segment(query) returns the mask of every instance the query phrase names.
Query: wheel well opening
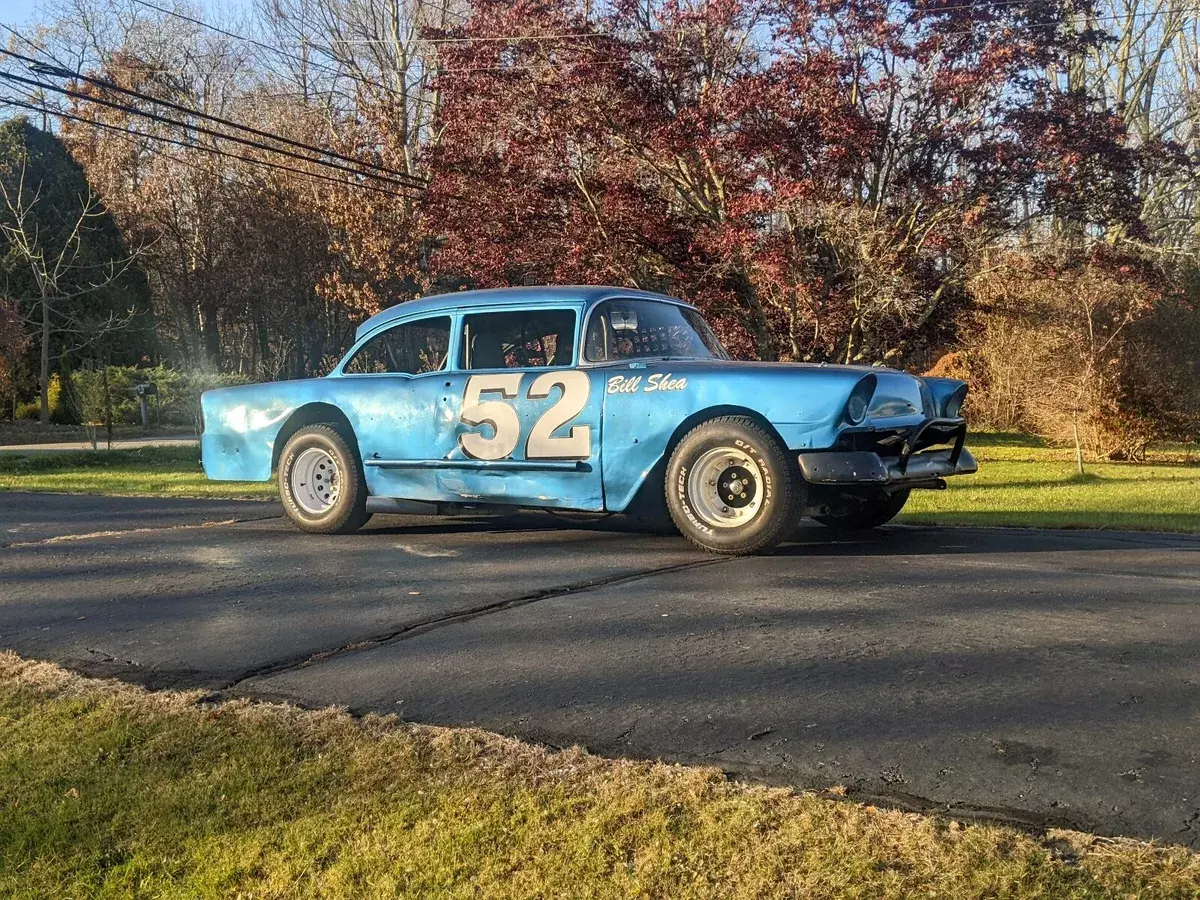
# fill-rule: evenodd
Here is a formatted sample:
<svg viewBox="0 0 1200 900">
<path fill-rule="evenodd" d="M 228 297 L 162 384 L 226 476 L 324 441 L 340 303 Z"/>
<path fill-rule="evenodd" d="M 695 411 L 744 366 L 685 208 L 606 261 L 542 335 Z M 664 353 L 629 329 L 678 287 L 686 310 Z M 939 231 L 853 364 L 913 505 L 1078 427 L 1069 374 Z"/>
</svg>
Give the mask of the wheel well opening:
<svg viewBox="0 0 1200 900">
<path fill-rule="evenodd" d="M 732 416 L 743 416 L 753 420 L 766 431 L 782 446 L 786 448 L 786 444 L 778 432 L 767 419 L 755 411 L 737 406 L 728 405 L 707 408 L 692 414 L 682 421 L 673 432 L 664 449 L 663 459 L 667 461 L 677 445 L 689 431 L 706 421 L 717 418 Z"/>
<path fill-rule="evenodd" d="M 729 416 L 742 416 L 750 418 L 763 428 L 782 446 L 786 445 L 779 433 L 761 414 L 746 408 L 729 405 L 706 408 L 696 412 L 684 419 L 671 434 L 664 447 L 663 453 L 641 482 L 628 508 L 666 510 L 664 484 L 667 464 L 677 445 L 689 431 L 708 420 Z"/>
<path fill-rule="evenodd" d="M 342 431 L 357 455 L 358 452 L 357 440 L 349 420 L 341 410 L 334 406 L 324 403 L 310 403 L 294 411 L 284 424 L 274 442 L 271 467 L 273 472 L 277 469 L 282 450 L 290 438 L 299 430 L 310 425 L 323 424 L 331 425 Z"/>
</svg>

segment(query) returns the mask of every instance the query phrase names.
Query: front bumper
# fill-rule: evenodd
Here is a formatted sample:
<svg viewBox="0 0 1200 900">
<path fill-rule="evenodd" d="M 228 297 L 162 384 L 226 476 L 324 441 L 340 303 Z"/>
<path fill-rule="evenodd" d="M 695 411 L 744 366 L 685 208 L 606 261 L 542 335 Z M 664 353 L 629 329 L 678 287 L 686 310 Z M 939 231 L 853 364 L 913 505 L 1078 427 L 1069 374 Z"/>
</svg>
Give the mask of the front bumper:
<svg viewBox="0 0 1200 900">
<path fill-rule="evenodd" d="M 961 419 L 925 419 L 901 436 L 900 454 L 885 456 L 870 450 L 839 450 L 803 452 L 798 455 L 799 467 L 808 484 L 842 485 L 871 485 L 904 487 L 935 486 L 945 477 L 975 473 L 978 468 L 975 459 L 963 445 L 966 432 L 965 424 Z M 952 442 L 954 446 L 937 449 L 920 449 L 927 446 Z"/>
</svg>

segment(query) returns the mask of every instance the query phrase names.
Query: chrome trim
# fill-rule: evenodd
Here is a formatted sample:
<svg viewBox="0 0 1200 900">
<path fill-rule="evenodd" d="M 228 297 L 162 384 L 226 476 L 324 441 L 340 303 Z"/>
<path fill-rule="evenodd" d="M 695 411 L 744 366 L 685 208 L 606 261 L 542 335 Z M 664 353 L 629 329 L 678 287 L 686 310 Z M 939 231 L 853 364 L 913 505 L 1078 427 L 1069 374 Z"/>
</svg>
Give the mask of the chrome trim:
<svg viewBox="0 0 1200 900">
<path fill-rule="evenodd" d="M 591 465 L 582 461 L 574 460 L 510 460 L 442 459 L 383 459 L 371 458 L 364 460 L 364 465 L 386 468 L 427 469 L 451 469 L 525 471 L 567 471 L 588 472 L 592 471 Z"/>
</svg>

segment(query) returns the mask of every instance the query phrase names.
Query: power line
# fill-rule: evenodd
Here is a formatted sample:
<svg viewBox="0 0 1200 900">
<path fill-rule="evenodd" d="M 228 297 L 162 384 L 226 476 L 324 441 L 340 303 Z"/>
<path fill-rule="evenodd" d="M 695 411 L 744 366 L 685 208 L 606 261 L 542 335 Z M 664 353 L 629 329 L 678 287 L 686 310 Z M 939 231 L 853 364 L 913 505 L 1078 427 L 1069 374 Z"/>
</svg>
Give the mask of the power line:
<svg viewBox="0 0 1200 900">
<path fill-rule="evenodd" d="M 913 10 L 926 14 L 939 14 L 944 12 L 960 10 L 970 10 L 976 12 L 986 12 L 997 7 L 1030 6 L 1035 5 L 1029 0 L 975 0 L 975 2 L 959 3 L 942 6 L 926 5 L 921 6 L 919 10 Z M 1083 14 L 1073 12 L 1068 15 Z"/>
<path fill-rule="evenodd" d="M 334 151 L 317 147 L 221 117 L 208 114 L 180 104 L 124 87 L 105 79 L 97 79 L 60 66 L 49 67 L 35 59 L 0 48 L 0 53 L 30 64 L 34 71 L 39 74 L 76 79 L 104 89 L 112 90 L 192 116 L 313 153 L 338 159 L 357 165 L 374 169 L 400 180 L 411 181 L 423 186 L 427 180 Z"/>
<path fill-rule="evenodd" d="M 61 62 L 49 51 L 44 47 L 40 45 L 23 35 L 15 29 L 4 23 L 0 22 L 0 27 L 11 34 L 19 40 L 32 48 L 45 54 L 51 58 L 55 63 L 61 64 Z"/>
<path fill-rule="evenodd" d="M 115 132 L 127 138 L 134 136 L 170 144 L 188 149 L 198 150 L 222 157 L 230 158 L 252 164 L 329 182 L 343 186 L 363 189 L 402 199 L 412 199 L 411 196 L 366 184 L 358 183 L 248 156 L 161 135 L 155 135 L 106 123 L 43 106 L 9 98 L 0 98 L 0 103 L 6 104 L 85 124 L 90 126 Z M 174 160 L 189 165 L 182 160 Z"/>
<path fill-rule="evenodd" d="M 247 36 L 221 28 L 191 16 L 159 6 L 146 0 L 133 0 L 136 4 L 193 24 L 234 39 L 243 41 L 253 45 L 318 69 L 324 69 L 334 74 L 344 74 L 337 70 L 327 67 L 303 57 L 288 53 L 279 48 Z"/>
<path fill-rule="evenodd" d="M 393 89 L 352 75 L 308 59 L 288 54 L 284 51 L 248 37 L 213 26 L 188 16 L 170 11 L 141 0 L 134 0 L 148 7 L 202 26 L 224 35 L 248 42 L 263 48 L 297 60 L 305 64 L 360 84 L 391 94 L 418 105 L 435 106 L 434 101 L 418 96 L 406 96 Z M 0 23 L 0 28 L 4 28 L 18 39 L 32 48 L 43 53 L 57 64 L 67 67 L 44 46 L 35 42 L 4 23 Z M 174 74 L 186 75 L 188 70 L 174 70 Z M 335 93 L 335 89 L 330 87 L 329 94 Z M 155 71 L 169 71 L 157 67 Z"/>
<path fill-rule="evenodd" d="M 583 32 L 565 32 L 546 34 L 525 34 L 458 36 L 438 38 L 420 37 L 421 41 L 432 44 L 444 44 L 490 42 L 532 42 L 552 40 L 576 40 L 607 36 L 620 38 L 621 34 L 617 30 L 607 31 L 597 31 Z M 934 16 L 961 10 L 976 12 L 990 12 L 1000 7 L 1032 6 L 1031 0 L 974 0 L 974 2 L 936 6 L 928 5 L 913 9 L 914 15 Z M 1153 17 L 1168 14 L 1160 10 L 1135 13 L 1112 14 L 1101 16 L 1086 16 L 1087 21 L 1117 20 L 1123 21 L 1129 18 Z M 388 39 L 363 39 L 337 39 L 333 43 L 358 44 L 386 44 L 393 42 Z M 658 28 L 638 29 L 634 33 L 641 36 L 664 33 L 664 29 Z M 911 16 L 903 21 L 894 21 L 890 24 L 903 25 L 916 24 Z M 1025 27 L 1037 27 L 1067 21 L 1060 18 L 1053 23 L 1034 23 Z M 1200 11 L 1195 9 L 1178 8 L 1167 12 Z M 974 31 L 964 31 L 957 33 L 968 34 Z"/>
<path fill-rule="evenodd" d="M 425 43 L 436 44 L 506 41 L 518 42 L 523 41 L 532 41 L 579 39 L 615 35 L 615 32 L 593 31 L 591 32 L 567 32 L 555 34 L 535 35 L 501 35 L 461 36 L 441 38 L 431 38 L 422 36 L 418 39 Z M 392 43 L 386 39 L 345 39 L 335 41 L 335 43 L 369 44 L 382 43 Z"/>
<path fill-rule="evenodd" d="M 346 172 L 353 175 L 369 177 L 403 189 L 413 189 L 412 185 L 385 176 L 367 172 L 361 172 L 338 163 L 316 159 L 286 150 L 269 146 L 237 136 L 218 131 L 199 125 L 167 118 L 151 112 L 51 84 L 30 79 L 8 73 L 0 72 L 0 79 L 11 81 L 56 92 L 80 100 L 104 106 L 133 115 L 149 118 L 158 122 L 241 144 L 253 148 L 289 157 L 304 162 Z"/>
<path fill-rule="evenodd" d="M 132 0 L 139 5 L 231 38 L 245 42 L 299 63 L 383 92 L 399 96 L 403 96 L 393 88 L 351 74 L 341 69 L 312 60 L 306 57 L 291 53 L 277 46 L 263 42 L 245 35 L 225 29 L 194 17 L 162 7 L 146 0 Z M 415 103 L 432 105 L 432 102 L 418 96 L 406 97 L 401 98 Z"/>
<path fill-rule="evenodd" d="M 386 92 L 398 93 L 392 89 L 290 53 L 280 48 L 214 25 L 194 17 L 159 6 L 149 0 L 132 0 L 137 4 L 194 24 L 235 39 L 240 40 L 302 63 Z M 425 42 L 437 44 L 456 42 L 545 40 L 570 37 L 591 37 L 609 34 L 616 36 L 615 32 L 589 32 L 539 36 L 527 35 L 497 35 L 445 38 L 420 38 Z M 921 14 L 933 15 L 960 10 L 984 12 L 1000 7 L 1031 5 L 1030 0 L 978 0 L 973 2 L 920 9 Z M 536 63 L 538 64 L 484 66 L 443 70 L 441 74 L 464 74 L 493 71 L 500 72 L 563 68 L 569 63 Z M 1013 31 L 1056 27 L 1071 24 L 1061 18 L 1053 21 L 1013 24 Z M 1128 21 L 1130 14 L 1123 15 L 1089 16 L 1085 24 L 1107 21 L 1115 22 Z M 965 30 L 932 32 L 939 37 L 971 36 L 978 33 L 978 28 Z M 593 60 L 590 64 L 594 66 L 618 66 L 626 64 L 623 60 Z M 685 54 L 655 57 L 656 61 L 677 61 L 691 59 Z M 1132 14 L 1133 19 L 1160 16 L 1159 11 Z M 1174 12 L 1200 12 L 1200 7 L 1177 8 Z M 469 22 L 469 17 L 446 11 L 464 23 Z M 913 21 L 895 23 L 904 27 L 912 26 Z M 426 102 L 420 97 L 411 97 L 412 102 Z M 649 29 L 650 34 L 661 33 L 663 29 Z M 375 41 L 363 40 L 359 43 L 375 43 Z"/>
<path fill-rule="evenodd" d="M 990 23 L 976 29 L 943 31 L 930 27 L 928 22 L 919 23 L 929 29 L 927 38 L 943 38 L 974 35 L 991 31 L 1000 34 L 1007 32 L 1015 34 L 1025 31 L 1072 26 L 1076 24 L 1061 18 L 1045 22 L 1005 23 Z M 465 74 L 477 72 L 504 72 L 530 70 L 561 69 L 581 63 L 574 61 L 568 62 L 555 62 L 486 66 L 443 69 L 442 74 Z M 1086 27 L 1103 22 L 1125 22 L 1131 19 L 1152 19 L 1162 14 L 1158 10 L 1138 13 L 1098 16 L 1090 16 L 1079 25 Z M 652 62 L 686 61 L 695 58 L 685 53 L 651 57 Z M 589 65 L 603 67 L 626 65 L 625 60 L 588 60 Z M 984 7 L 983 3 L 938 8 L 928 12 L 937 13 L 953 9 L 968 9 Z M 1028 0 L 1001 0 L 995 4 L 987 4 L 988 8 L 1029 3 Z M 1172 12 L 1181 13 L 1200 13 L 1200 6 L 1190 7 L 1178 7 Z M 908 28 L 918 23 L 910 21 L 890 23 L 900 28 Z M 500 36 L 496 40 L 521 40 L 521 36 Z M 625 46 L 636 52 L 641 48 Z"/>
<path fill-rule="evenodd" d="M 400 95 L 394 89 L 357 77 L 343 71 L 288 52 L 278 47 L 214 25 L 197 18 L 162 7 L 146 0 L 132 0 L 140 5 L 232 38 L 246 42 L 282 56 L 385 92 Z M 564 33 L 548 35 L 492 35 L 445 38 L 420 38 L 429 43 L 451 43 L 485 41 L 520 41 L 594 37 L 607 35 L 618 36 L 615 32 L 592 31 Z M 484 66 L 442 69 L 442 74 L 468 74 L 478 72 L 504 72 L 561 69 L 577 63 L 558 62 Z M 986 11 L 999 7 L 1029 5 L 1031 0 L 996 0 L 990 3 L 981 1 L 922 8 L 920 12 L 933 15 L 959 10 Z M 1158 10 L 1139 13 L 1088 17 L 1086 24 L 1108 21 L 1120 22 L 1141 18 L 1151 18 L 1161 14 Z M 1047 22 L 1020 23 L 1010 26 L 1013 31 L 1054 27 L 1071 24 L 1061 18 Z M 954 31 L 933 31 L 931 36 L 940 37 L 970 36 L 978 33 L 979 28 Z M 602 60 L 591 59 L 588 64 L 593 66 L 608 67 L 625 65 L 627 61 L 614 59 Z M 693 58 L 685 53 L 654 57 L 654 62 L 684 61 Z M 1200 7 L 1184 7 L 1172 12 L 1200 12 Z M 430 102 L 418 96 L 404 98 L 418 104 Z M 892 23 L 904 28 L 915 24 L 910 20 Z M 464 22 L 470 21 L 467 17 L 444 10 Z M 2 26 L 33 46 L 37 46 L 6 26 Z M 370 39 L 345 43 L 377 43 Z M 351 160 L 361 165 L 375 165 L 359 160 Z M 650 29 L 649 33 L 661 33 L 662 29 Z M 418 177 L 395 173 L 413 179 Z"/>
<path fill-rule="evenodd" d="M 387 93 L 400 94 L 393 89 L 350 74 L 340 69 L 325 65 L 289 52 L 277 46 L 213 25 L 198 18 L 171 10 L 146 0 L 132 0 L 139 5 L 210 30 L 221 35 L 246 42 L 284 57 Z M 550 63 L 534 65 L 499 67 L 484 67 L 453 70 L 443 70 L 443 74 L 447 72 L 460 72 L 488 71 L 497 68 L 505 71 L 536 68 L 554 68 L 561 64 Z M 491 36 L 476 38 L 420 39 L 427 43 L 437 43 L 457 41 L 492 40 L 521 40 L 523 36 Z M 343 43 L 392 43 L 391 41 L 362 39 L 339 41 Z M 461 22 L 468 22 L 470 18 L 446 10 L 447 15 L 454 15 Z M 594 63 L 605 66 L 622 65 L 621 60 Z M 415 103 L 433 103 L 420 97 L 405 97 Z M 660 59 L 687 59 L 683 54 Z M 594 32 L 595 36 L 606 32 Z"/>
</svg>

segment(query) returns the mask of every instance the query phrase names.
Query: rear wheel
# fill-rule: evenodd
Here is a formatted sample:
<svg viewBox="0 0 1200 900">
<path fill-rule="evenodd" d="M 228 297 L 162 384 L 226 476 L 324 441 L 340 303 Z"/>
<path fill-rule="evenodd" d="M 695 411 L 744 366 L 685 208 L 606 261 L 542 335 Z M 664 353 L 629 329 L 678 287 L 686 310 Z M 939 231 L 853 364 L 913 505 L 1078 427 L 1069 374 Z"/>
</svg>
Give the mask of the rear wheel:
<svg viewBox="0 0 1200 900">
<path fill-rule="evenodd" d="M 910 491 L 906 489 L 891 493 L 881 490 L 874 491 L 864 496 L 845 496 L 836 511 L 829 514 L 813 517 L 817 522 L 830 528 L 846 530 L 866 530 L 881 526 L 892 520 L 899 514 L 909 498 Z"/>
<path fill-rule="evenodd" d="M 671 455 L 666 474 L 666 497 L 670 516 L 684 536 L 707 551 L 731 555 L 745 555 L 769 551 L 793 532 L 803 505 L 803 483 L 796 465 L 789 460 L 786 449 L 752 418 L 736 416 L 713 419 L 698 426 L 684 436 Z"/>
<path fill-rule="evenodd" d="M 318 424 L 302 428 L 289 439 L 281 455 L 278 470 L 278 487 L 285 510 L 294 524 L 302 530 L 315 533 L 350 533 L 361 527 L 371 516 L 366 511 L 367 491 L 361 465 L 350 441 L 332 425 Z"/>
</svg>

